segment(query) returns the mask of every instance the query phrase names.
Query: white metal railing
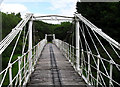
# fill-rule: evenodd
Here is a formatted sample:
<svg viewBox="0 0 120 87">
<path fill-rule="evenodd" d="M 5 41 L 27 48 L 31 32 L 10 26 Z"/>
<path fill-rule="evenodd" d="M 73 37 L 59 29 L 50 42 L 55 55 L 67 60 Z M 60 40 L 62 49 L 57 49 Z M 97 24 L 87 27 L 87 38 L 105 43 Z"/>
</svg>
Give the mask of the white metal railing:
<svg viewBox="0 0 120 87">
<path fill-rule="evenodd" d="M 120 86 L 119 77 L 120 77 L 119 72 L 120 74 L 120 62 L 117 61 L 120 61 L 120 44 L 109 36 L 102 31 L 103 30 L 97 27 L 84 17 L 80 14 L 75 14 L 76 19 L 79 21 L 79 26 L 78 26 L 80 31 L 79 34 L 80 40 L 79 38 L 80 44 L 80 50 L 81 66 L 83 75 L 86 80 L 87 83 L 90 84 L 98 86 L 108 87 Z"/>
<path fill-rule="evenodd" d="M 76 48 L 73 46 L 63 41 L 58 39 L 54 39 L 53 42 L 60 50 L 66 58 L 67 58 L 74 68 L 75 70 L 76 68 L 76 53 L 75 55 Z"/>
<path fill-rule="evenodd" d="M 56 45 L 63 53 L 65 56 L 71 63 L 74 67 L 76 71 L 80 74 L 87 84 L 96 86 L 97 87 L 119 87 L 120 85 L 120 74 L 119 76 L 120 70 L 120 44 L 116 41 L 110 37 L 101 30 L 94 25 L 80 14 L 75 14 L 76 20 L 76 47 L 72 46 L 69 44 L 58 39 L 54 39 L 53 41 Z"/>
<path fill-rule="evenodd" d="M 119 87 L 120 83 L 111 77 L 113 77 L 112 71 L 113 72 L 114 72 L 113 69 L 113 65 L 114 67 L 116 66 L 120 67 L 120 65 L 116 63 L 113 63 L 112 60 L 109 60 L 104 58 L 99 55 L 96 55 L 91 52 L 82 50 L 80 50 L 80 69 L 78 72 L 76 65 L 76 48 L 65 42 L 58 39 L 55 39 L 53 42 L 61 51 L 64 55 L 67 58 L 74 68 L 82 77 L 85 81 L 87 83 L 90 85 L 101 86 L 106 87 L 110 86 L 111 87 L 113 86 L 114 87 L 114 85 L 118 85 Z M 102 65 L 105 70 L 105 72 L 102 70 L 100 70 L 100 65 L 101 67 Z M 108 63 L 108 67 L 105 66 L 105 63 Z M 107 78 L 108 79 L 108 83 L 104 80 Z M 94 62 L 92 61 L 96 62 L 96 65 L 92 64 Z M 90 70 L 93 68 L 95 70 Z M 94 57 L 94 60 L 91 60 L 93 59 Z M 109 69 L 106 68 L 110 67 L 109 68 Z M 118 72 L 119 74 L 119 71 Z"/>
<path fill-rule="evenodd" d="M 0 76 L 2 76 L 2 79 L 0 83 L 0 87 L 4 86 L 5 81 L 9 83 L 6 85 L 11 86 L 19 86 L 26 85 L 26 82 L 27 84 L 29 78 L 31 74 L 34 70 L 34 66 L 35 66 L 38 59 L 44 47 L 47 42 L 47 41 L 48 40 L 44 39 L 41 41 L 35 46 L 30 50 L 29 50 L 25 53 L 23 54 L 25 55 L 20 56 L 13 61 L 14 62 L 9 63 L 9 64 L 6 69 L 4 69 L 1 73 L 0 71 Z M 29 68 L 29 59 L 31 59 L 32 65 L 33 66 Z M 32 58 L 27 58 L 30 56 L 28 56 L 30 51 L 32 51 Z M 14 71 L 15 70 L 17 71 Z M 10 80 L 7 80 L 8 79 Z"/>
</svg>

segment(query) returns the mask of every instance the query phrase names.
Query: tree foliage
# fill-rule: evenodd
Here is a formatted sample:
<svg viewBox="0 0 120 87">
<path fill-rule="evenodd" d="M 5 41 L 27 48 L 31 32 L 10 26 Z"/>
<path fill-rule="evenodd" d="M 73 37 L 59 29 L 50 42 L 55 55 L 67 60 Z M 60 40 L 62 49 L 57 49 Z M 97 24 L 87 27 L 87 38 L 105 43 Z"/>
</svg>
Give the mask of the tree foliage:
<svg viewBox="0 0 120 87">
<path fill-rule="evenodd" d="M 56 36 L 56 38 L 63 40 L 65 39 L 68 33 L 67 33 L 71 28 L 71 23 L 69 22 L 64 22 L 60 24 L 51 24 L 45 23 L 41 21 L 34 21 L 33 24 L 33 46 L 35 45 L 41 40 L 45 38 L 45 34 L 55 34 Z M 22 19 L 20 13 L 17 14 L 13 13 L 9 14 L 1 12 L 2 16 L 2 38 L 3 38 L 9 34 L 12 30 L 20 21 Z M 16 41 L 17 37 L 16 37 L 8 47 L 3 53 L 2 55 L 3 59 L 3 70 L 6 67 L 9 60 L 9 58 L 10 56 Z M 23 37 L 23 31 L 22 34 L 19 40 L 17 47 L 15 51 L 15 54 L 18 55 L 22 53 Z M 26 33 L 28 30 L 28 26 L 29 22 L 26 26 Z M 52 39 L 48 37 L 48 39 L 52 40 Z M 26 45 L 27 47 L 28 45 L 28 41 Z"/>
<path fill-rule="evenodd" d="M 80 13 L 94 24 L 99 28 L 101 28 L 103 32 L 104 32 L 114 39 L 120 43 L 120 37 L 119 39 L 120 30 L 120 26 L 119 28 L 120 22 L 120 2 L 114 2 L 104 3 L 106 2 L 102 3 L 96 2 L 94 3 L 78 2 L 76 8 L 78 13 Z M 101 38 L 100 39 L 105 48 L 107 48 L 107 50 L 110 55 L 114 61 L 118 64 L 120 64 L 119 59 L 119 58 L 114 52 L 112 48 L 110 48 L 109 43 Z M 97 45 L 100 43 L 96 42 L 96 44 L 98 47 L 99 53 L 100 51 L 100 56 L 106 59 L 110 60 L 110 59 L 106 53 L 100 45 Z M 119 70 L 118 71 L 116 67 L 114 67 L 113 70 L 113 75 L 112 75 L 114 80 L 118 82 L 120 81 L 120 77 Z M 110 71 L 109 65 L 110 64 L 105 63 L 105 65 L 108 71 L 109 69 Z M 100 68 L 105 74 L 105 72 L 102 66 L 100 66 Z M 105 78 L 105 82 L 109 83 L 108 79 Z M 92 47 L 90 42 L 89 44 L 92 49 L 93 47 L 93 45 Z M 95 50 L 93 48 L 92 50 L 93 54 Z M 86 38 L 88 39 L 87 35 L 90 36 L 87 34 L 86 33 Z M 119 55 L 120 51 L 117 50 L 117 51 Z M 94 63 L 93 60 L 92 63 Z M 95 72 L 94 70 L 93 74 Z M 117 87 L 116 84 L 115 87 Z M 91 39 L 87 40 L 88 41 Z"/>
<path fill-rule="evenodd" d="M 36 32 L 36 36 L 38 37 L 39 35 L 39 39 L 43 39 L 45 36 L 45 34 L 55 34 L 57 39 L 65 40 L 66 37 L 68 33 L 67 32 L 71 30 L 71 26 L 72 26 L 70 22 L 63 22 L 60 24 L 51 24 L 45 23 L 41 21 L 35 21 L 33 27 L 34 28 Z"/>
<path fill-rule="evenodd" d="M 119 33 L 120 35 L 120 26 L 119 28 L 120 22 L 120 2 L 111 2 L 107 3 L 105 2 L 101 3 L 97 2 L 95 3 L 91 2 L 91 3 L 82 2 L 78 2 L 77 5 L 77 12 L 82 14 L 84 16 L 94 24 L 98 27 L 100 28 L 106 33 L 113 38 L 119 42 L 120 42 Z"/>
<path fill-rule="evenodd" d="M 45 34 L 56 34 L 56 38 L 64 40 L 67 35 L 67 31 L 69 31 L 71 27 L 70 28 L 71 24 L 72 23 L 66 22 L 64 22 L 60 24 L 51 24 L 45 23 L 41 21 L 34 21 L 33 24 L 33 46 L 35 45 L 41 40 L 45 38 Z M 20 21 L 22 19 L 20 13 L 17 14 L 13 13 L 9 14 L 1 12 L 0 12 L 2 15 L 2 38 L 6 38 L 4 37 L 7 36 L 12 30 Z M 2 69 L 5 69 L 7 67 L 9 59 L 16 41 L 17 39 L 17 35 L 16 37 L 12 42 L 2 54 Z M 19 56 L 22 54 L 23 38 L 24 30 L 23 30 L 20 38 L 18 42 L 17 47 L 15 50 L 15 54 L 13 56 L 12 61 L 16 60 L 18 57 Z M 17 72 L 18 66 L 17 64 L 14 68 L 13 66 L 13 77 L 16 72 Z M 7 76 L 4 82 L 4 85 L 7 85 L 9 81 L 9 78 L 7 73 Z M 24 28 L 26 33 L 27 33 L 29 24 L 28 22 Z M 27 52 L 28 48 L 28 39 L 26 43 L 26 49 L 25 49 Z M 53 40 L 50 38 L 48 38 L 48 40 Z"/>
</svg>

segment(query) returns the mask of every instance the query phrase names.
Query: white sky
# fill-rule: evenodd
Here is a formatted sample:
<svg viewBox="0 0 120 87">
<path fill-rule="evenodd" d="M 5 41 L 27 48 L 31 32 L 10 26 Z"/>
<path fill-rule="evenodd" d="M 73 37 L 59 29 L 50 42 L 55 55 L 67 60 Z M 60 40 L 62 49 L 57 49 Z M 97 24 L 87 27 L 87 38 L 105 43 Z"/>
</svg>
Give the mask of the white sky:
<svg viewBox="0 0 120 87">
<path fill-rule="evenodd" d="M 3 12 L 8 13 L 15 12 L 13 13 L 18 13 L 20 12 L 22 16 L 23 19 L 25 15 L 27 13 L 34 13 L 36 15 L 47 15 L 51 14 L 60 15 L 73 16 L 74 12 L 76 12 L 76 4 L 77 0 L 3 0 L 2 5 L 1 3 L 0 10 Z"/>
<path fill-rule="evenodd" d="M 73 15 L 76 10 L 76 4 L 77 0 L 4 0 L 1 5 L 0 8 L 2 12 L 6 12 L 10 13 L 13 12 L 18 13 L 19 11 L 22 15 L 22 16 L 27 13 L 31 13 L 43 15 L 48 14 L 58 14 L 62 15 L 73 16 Z M 46 10 L 43 10 L 44 9 Z"/>
</svg>

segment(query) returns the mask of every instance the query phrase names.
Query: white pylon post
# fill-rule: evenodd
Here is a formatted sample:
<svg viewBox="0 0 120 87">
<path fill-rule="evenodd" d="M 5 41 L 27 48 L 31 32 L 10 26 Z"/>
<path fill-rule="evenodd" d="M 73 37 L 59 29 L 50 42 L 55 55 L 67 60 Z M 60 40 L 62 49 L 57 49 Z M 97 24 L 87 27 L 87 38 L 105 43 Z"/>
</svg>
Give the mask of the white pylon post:
<svg viewBox="0 0 120 87">
<path fill-rule="evenodd" d="M 80 59 L 79 50 L 79 37 L 80 39 L 79 34 L 79 21 L 76 17 L 76 68 L 79 72 L 80 69 L 79 67 L 80 65 L 79 66 L 80 62 L 79 59 L 80 61 L 79 57 Z"/>
<path fill-rule="evenodd" d="M 112 65 L 113 61 L 111 59 L 110 62 L 110 76 L 109 83 L 109 87 L 112 87 L 113 83 L 112 85 L 112 77 L 113 67 L 113 63 Z"/>
<path fill-rule="evenodd" d="M 100 69 L 99 71 L 100 65 L 100 55 L 98 55 L 97 62 L 97 81 L 96 86 L 98 87 L 99 83 L 99 75 Z"/>
<path fill-rule="evenodd" d="M 86 53 L 88 54 L 88 74 L 87 79 L 89 85 L 90 77 L 90 52 Z"/>
<path fill-rule="evenodd" d="M 47 34 L 45 34 L 45 40 L 47 40 Z"/>
<path fill-rule="evenodd" d="M 32 27 L 33 21 L 31 19 L 29 22 L 29 29 L 28 27 L 29 33 L 29 44 L 28 48 L 29 52 L 28 56 L 29 66 L 29 71 L 31 75 L 32 69 Z"/>
<path fill-rule="evenodd" d="M 53 34 L 53 40 L 55 40 L 55 34 Z"/>
<path fill-rule="evenodd" d="M 53 34 L 53 43 L 55 43 L 55 34 Z"/>
<path fill-rule="evenodd" d="M 9 63 L 9 77 L 10 87 L 12 87 L 12 65 L 13 64 Z M 1 87 L 1 84 L 0 86 Z"/>
</svg>

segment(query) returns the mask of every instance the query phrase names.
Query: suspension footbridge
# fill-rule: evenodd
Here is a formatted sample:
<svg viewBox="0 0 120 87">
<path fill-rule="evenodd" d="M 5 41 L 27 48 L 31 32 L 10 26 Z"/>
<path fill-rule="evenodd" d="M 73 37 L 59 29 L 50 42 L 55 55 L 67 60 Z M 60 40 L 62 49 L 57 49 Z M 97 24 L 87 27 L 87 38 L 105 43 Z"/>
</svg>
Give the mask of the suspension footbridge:
<svg viewBox="0 0 120 87">
<path fill-rule="evenodd" d="M 8 78 L 8 86 L 27 86 L 29 87 L 37 85 L 38 86 L 52 85 L 53 86 L 59 86 L 61 87 L 65 85 L 81 86 L 86 87 L 86 86 L 107 87 L 115 87 L 120 86 L 120 74 L 119 76 L 120 70 L 120 44 L 102 31 L 103 30 L 99 28 L 92 23 L 80 14 L 76 13 L 75 12 L 74 17 L 61 16 L 57 15 L 37 16 L 37 17 L 32 14 L 26 14 L 26 17 L 20 21 L 18 25 L 14 28 L 12 30 L 0 43 L 0 54 L 2 54 L 12 42 L 15 38 L 17 38 L 11 55 L 9 59 L 8 65 L 0 74 L 1 79 L 0 83 L 0 87 L 4 86 L 5 79 Z M 75 27 L 75 40 L 72 40 L 75 45 L 71 44 L 55 38 L 55 34 L 49 34 L 49 35 L 46 34 L 44 39 L 40 41 L 37 45 L 33 46 L 32 44 L 32 40 L 33 34 L 32 29 L 33 23 L 35 20 L 63 20 L 72 21 Z M 23 37 L 23 44 L 21 56 L 17 56 L 19 57 L 15 59 L 17 60 L 12 61 L 13 56 L 19 40 L 22 33 L 24 34 Z M 52 43 L 47 43 L 47 38 L 48 36 L 52 36 L 53 38 Z M 13 73 L 13 67 L 17 65 L 17 73 Z M 28 41 L 28 49 L 29 50 L 25 51 L 26 45 L 27 39 Z M 24 27 L 28 24 L 26 31 Z M 55 17 L 55 19 L 54 18 L 50 19 L 48 18 L 50 17 Z M 116 75 L 115 71 L 116 72 L 118 73 L 116 77 Z M 27 31 L 26 33 L 24 32 Z"/>
</svg>

